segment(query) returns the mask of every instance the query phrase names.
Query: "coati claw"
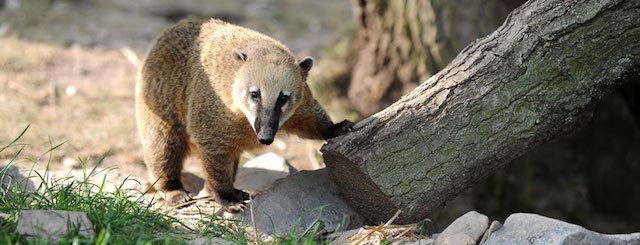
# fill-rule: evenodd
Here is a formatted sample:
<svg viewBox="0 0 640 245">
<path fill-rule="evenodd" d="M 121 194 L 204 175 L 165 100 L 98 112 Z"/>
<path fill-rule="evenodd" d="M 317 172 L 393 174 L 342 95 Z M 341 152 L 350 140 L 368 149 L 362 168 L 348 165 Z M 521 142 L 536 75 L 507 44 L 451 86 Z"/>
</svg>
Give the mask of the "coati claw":
<svg viewBox="0 0 640 245">
<path fill-rule="evenodd" d="M 348 120 L 343 120 L 342 122 L 335 124 L 330 128 L 328 133 L 327 138 L 332 138 L 346 134 L 353 131 L 355 124 L 352 122 Z"/>
<path fill-rule="evenodd" d="M 248 194 L 240 190 L 234 189 L 232 193 L 226 193 L 222 192 L 220 193 L 216 193 L 212 192 L 211 195 L 215 201 L 222 205 L 224 210 L 231 212 L 238 212 L 244 210 L 245 206 L 244 204 L 245 200 L 245 195 L 248 199 Z"/>
<path fill-rule="evenodd" d="M 246 208 L 245 204 L 241 203 L 229 203 L 231 204 L 224 205 L 223 209 L 228 212 L 230 212 L 234 213 L 244 211 L 245 207 Z"/>
<path fill-rule="evenodd" d="M 193 200 L 193 196 L 191 194 L 184 190 L 172 190 L 174 191 L 169 191 L 165 193 L 165 205 L 170 207 L 174 207 L 179 205 L 190 201 Z"/>
</svg>

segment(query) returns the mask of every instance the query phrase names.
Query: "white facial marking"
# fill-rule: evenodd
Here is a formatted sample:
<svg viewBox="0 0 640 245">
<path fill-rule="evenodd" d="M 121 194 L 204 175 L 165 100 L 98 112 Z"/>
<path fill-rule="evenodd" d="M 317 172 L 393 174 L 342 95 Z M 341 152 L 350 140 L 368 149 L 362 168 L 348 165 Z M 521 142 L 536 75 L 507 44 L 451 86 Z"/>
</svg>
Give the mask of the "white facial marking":
<svg viewBox="0 0 640 245">
<path fill-rule="evenodd" d="M 232 84 L 232 90 L 234 94 L 233 99 L 234 103 L 241 111 L 245 116 L 255 132 L 255 124 L 254 126 L 256 116 L 255 115 L 255 102 L 253 102 L 248 98 L 246 88 L 243 88 L 240 86 L 241 82 L 237 80 Z M 258 87 L 250 87 L 250 91 L 258 91 Z M 249 99 L 249 108 L 247 108 L 244 103 Z"/>
<path fill-rule="evenodd" d="M 250 111 L 245 112 L 245 116 L 246 116 L 249 122 L 254 130 L 255 132 L 255 125 L 254 125 L 256 117 L 255 115 L 255 111 L 257 107 L 257 103 L 252 99 L 253 98 L 247 97 L 247 99 L 249 106 Z M 250 92 L 258 92 L 259 90 L 260 89 L 256 86 L 251 86 L 249 89 Z M 242 92 L 246 94 L 246 91 L 244 91 Z"/>
<path fill-rule="evenodd" d="M 282 94 L 288 96 L 289 98 L 281 108 L 281 110 L 283 113 L 280 118 L 279 124 L 280 128 L 290 117 L 293 113 L 292 112 L 288 113 L 287 112 L 289 108 L 293 103 L 294 98 L 291 96 L 291 92 L 288 90 L 281 90 Z"/>
<path fill-rule="evenodd" d="M 289 97 L 287 101 L 285 103 L 281 108 L 281 110 L 282 112 L 286 111 L 287 108 L 290 103 L 292 98 L 291 97 L 291 92 L 287 90 L 282 90 L 282 94 Z"/>
<path fill-rule="evenodd" d="M 254 130 L 255 132 L 255 124 L 254 126 L 255 120 L 255 116 L 249 114 L 245 114 L 245 115 L 247 118 L 250 124 Z"/>
</svg>

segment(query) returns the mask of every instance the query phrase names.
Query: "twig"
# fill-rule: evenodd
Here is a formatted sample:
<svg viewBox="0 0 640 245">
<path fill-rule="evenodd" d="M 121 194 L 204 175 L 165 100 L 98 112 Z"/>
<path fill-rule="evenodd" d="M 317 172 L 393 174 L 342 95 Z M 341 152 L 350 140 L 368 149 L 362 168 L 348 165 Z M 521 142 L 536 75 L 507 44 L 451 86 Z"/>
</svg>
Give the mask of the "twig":
<svg viewBox="0 0 640 245">
<path fill-rule="evenodd" d="M 384 223 L 386 224 L 382 226 L 388 226 L 392 224 L 398 217 L 401 212 L 400 208 L 391 218 L 387 223 Z"/>
<path fill-rule="evenodd" d="M 257 245 L 259 244 L 258 239 L 259 241 L 259 235 L 256 224 L 255 219 L 253 207 L 253 203 L 252 196 L 254 196 L 250 194 L 249 197 L 250 204 L 249 205 L 250 211 L 250 215 L 253 228 L 255 237 L 255 244 Z"/>
<path fill-rule="evenodd" d="M 392 236 L 394 232 L 393 229 L 397 229 L 398 231 L 404 228 L 405 230 L 401 232 L 396 238 L 403 236 L 409 232 L 415 230 L 414 225 L 391 225 L 399 216 L 402 210 L 398 210 L 384 225 L 376 226 L 365 226 L 362 228 L 366 231 L 364 234 L 360 234 L 361 230 L 348 240 L 353 240 L 359 237 L 359 239 L 350 243 L 350 244 L 355 245 L 359 244 L 363 241 L 371 236 L 371 235 L 376 234 L 376 237 L 383 239 L 387 236 L 385 229 L 389 229 Z"/>
<path fill-rule="evenodd" d="M 394 237 L 394 239 L 397 239 L 406 235 L 407 233 L 415 231 L 417 227 L 414 225 L 409 225 L 404 231 Z"/>
<path fill-rule="evenodd" d="M 372 229 L 371 230 L 367 230 L 366 234 L 362 235 L 357 241 L 349 243 L 352 245 L 356 245 L 361 243 L 359 242 L 361 242 L 368 237 L 373 233 L 377 231 Z M 350 238 L 350 240 L 354 239 L 356 237 L 354 234 L 354 236 Z M 356 234 L 357 235 L 358 235 L 360 231 Z"/>
<path fill-rule="evenodd" d="M 205 197 L 195 198 L 189 201 L 182 203 L 179 204 L 173 207 L 172 209 L 177 209 L 188 206 L 190 205 L 201 201 L 214 200 L 214 198 L 209 196 Z"/>
</svg>

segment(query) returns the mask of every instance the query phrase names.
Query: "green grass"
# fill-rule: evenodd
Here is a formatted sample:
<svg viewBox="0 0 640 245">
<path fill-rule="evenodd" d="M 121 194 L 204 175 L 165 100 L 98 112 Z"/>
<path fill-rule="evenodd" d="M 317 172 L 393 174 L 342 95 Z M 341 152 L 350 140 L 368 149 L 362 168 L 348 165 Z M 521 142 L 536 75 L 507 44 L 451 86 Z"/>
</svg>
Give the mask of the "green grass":
<svg viewBox="0 0 640 245">
<path fill-rule="evenodd" d="M 112 169 L 98 169 L 104 157 L 92 168 L 83 168 L 83 177 L 76 181 L 70 178 L 51 179 L 48 169 L 41 173 L 31 169 L 28 179 L 18 180 L 4 189 L 0 187 L 0 220 L 0 244 L 51 244 L 47 237 L 25 237 L 16 232 L 18 210 L 60 210 L 85 212 L 92 223 L 96 236 L 92 238 L 81 237 L 77 229 L 71 228 L 66 236 L 58 243 L 63 244 L 186 244 L 186 240 L 199 236 L 210 237 L 220 237 L 238 244 L 255 244 L 257 239 L 247 233 L 236 220 L 225 220 L 214 214 L 201 216 L 197 229 L 191 229 L 174 217 L 161 213 L 153 208 L 153 203 L 141 199 L 143 193 L 123 188 L 125 181 L 112 192 L 103 191 L 107 185 L 106 176 L 97 184 L 90 179 L 101 171 L 111 171 Z M 274 237 L 272 241 L 257 241 L 260 244 L 325 244 L 330 242 L 323 230 L 324 226 L 319 217 L 308 227 L 296 227 L 285 236 Z M 29 127 L 27 127 L 15 140 L 5 146 L 0 146 L 0 152 L 14 148 L 16 152 L 0 171 L 0 184 L 11 177 L 7 174 L 8 170 L 20 160 L 20 154 L 27 145 L 18 143 Z M 47 167 L 50 162 L 52 152 L 63 144 L 53 145 L 47 153 L 50 157 L 45 163 Z M 38 183 L 33 189 L 25 188 L 28 180 Z"/>
<path fill-rule="evenodd" d="M 331 241 L 328 240 L 326 235 L 323 231 L 324 226 L 323 222 L 317 219 L 310 226 L 305 229 L 299 229 L 295 228 L 291 231 L 287 235 L 275 238 L 275 242 L 279 244 L 303 244 L 307 245 L 318 244 L 327 244 Z"/>
<path fill-rule="evenodd" d="M 297 219 L 296 223 L 292 229 L 286 235 L 275 238 L 276 243 L 281 244 L 305 244 L 309 245 L 314 244 L 327 244 L 331 242 L 331 239 L 328 238 L 328 234 L 324 231 L 324 222 L 320 218 L 325 209 L 328 206 L 324 205 L 316 208 L 310 209 L 305 212 Z M 300 226 L 303 217 L 310 215 L 313 213 L 317 213 L 314 220 L 306 227 Z M 340 224 L 336 227 L 336 231 L 342 231 L 342 228 L 347 220 L 343 220 L 342 224 Z"/>
<path fill-rule="evenodd" d="M 324 223 L 320 218 L 323 207 L 312 209 L 302 214 L 297 220 L 293 228 L 286 234 L 282 236 L 277 236 L 268 241 L 261 240 L 257 240 L 253 235 L 249 234 L 240 226 L 236 220 L 224 220 L 215 215 L 207 216 L 201 224 L 204 228 L 200 234 L 208 237 L 213 236 L 218 237 L 222 237 L 235 242 L 237 244 L 283 244 L 287 245 L 300 244 L 310 245 L 315 244 L 329 244 L 332 240 L 328 238 L 329 234 L 324 231 Z M 302 217 L 319 210 L 320 212 L 311 223 L 306 227 L 298 225 L 302 222 Z M 342 230 L 339 226 L 337 229 Z M 244 211 L 249 212 L 249 210 Z"/>
<path fill-rule="evenodd" d="M 38 244 L 47 243 L 44 239 L 28 240 L 15 232 L 16 217 L 19 210 L 36 210 L 40 209 L 78 211 L 86 212 L 93 225 L 97 236 L 92 240 L 78 236 L 76 231 L 72 230 L 61 243 L 102 244 L 143 244 L 150 243 L 155 244 L 162 243 L 179 244 L 184 243 L 184 230 L 180 222 L 176 219 L 151 209 L 152 204 L 141 199 L 142 193 L 132 194 L 132 190 L 125 190 L 122 184 L 113 192 L 103 192 L 107 179 L 97 184 L 90 182 L 89 178 L 97 173 L 100 161 L 94 168 L 84 169 L 81 181 L 71 181 L 67 179 L 49 180 L 48 171 L 41 173 L 32 170 L 32 174 L 41 184 L 35 187 L 35 191 L 26 190 L 24 183 L 15 184 L 0 193 L 0 213 L 9 213 L 9 218 L 0 225 L 0 243 L 5 244 L 30 243 Z M 0 152 L 14 147 L 18 148 L 17 153 L 0 172 L 0 179 L 9 178 L 6 173 L 19 157 L 20 153 L 27 146 L 17 143 L 27 130 L 25 129 L 14 141 L 0 148 Z M 61 145 L 56 145 L 47 153 L 50 153 Z"/>
</svg>

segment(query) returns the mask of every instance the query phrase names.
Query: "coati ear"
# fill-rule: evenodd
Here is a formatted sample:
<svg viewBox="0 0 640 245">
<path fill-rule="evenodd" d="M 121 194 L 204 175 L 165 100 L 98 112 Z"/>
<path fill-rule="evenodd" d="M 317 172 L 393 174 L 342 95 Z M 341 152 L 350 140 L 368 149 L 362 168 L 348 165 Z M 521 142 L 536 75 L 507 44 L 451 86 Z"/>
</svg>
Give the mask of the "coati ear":
<svg viewBox="0 0 640 245">
<path fill-rule="evenodd" d="M 312 67 L 313 65 L 314 59 L 308 56 L 303 58 L 298 61 L 298 64 L 301 69 L 303 79 L 305 79 L 306 80 L 308 73 Z"/>
<path fill-rule="evenodd" d="M 247 59 L 247 54 L 242 52 L 239 50 L 235 48 L 233 48 L 233 56 L 235 60 L 240 61 L 246 61 Z"/>
</svg>

